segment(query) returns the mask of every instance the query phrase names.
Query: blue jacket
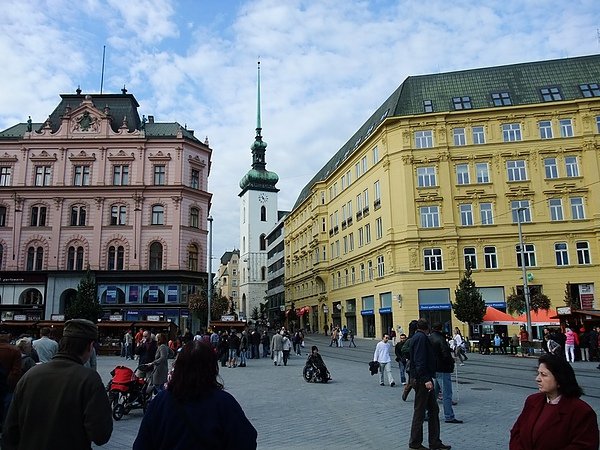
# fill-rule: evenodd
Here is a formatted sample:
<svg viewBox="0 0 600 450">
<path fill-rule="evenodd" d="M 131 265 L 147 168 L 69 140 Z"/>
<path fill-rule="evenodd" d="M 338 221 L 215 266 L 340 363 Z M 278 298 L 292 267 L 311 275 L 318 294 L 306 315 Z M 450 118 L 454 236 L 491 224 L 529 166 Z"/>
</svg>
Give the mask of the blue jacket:
<svg viewBox="0 0 600 450">
<path fill-rule="evenodd" d="M 245 415 L 241 407 L 232 395 L 222 390 L 215 390 L 206 397 L 196 400 L 188 400 L 178 406 L 169 390 L 163 390 L 149 404 L 133 446 L 133 450 L 185 450 L 218 449 L 252 450 L 256 449 L 257 432 Z M 194 424 L 194 430 L 190 429 L 189 422 Z M 187 414 L 188 420 L 182 417 L 183 413 Z"/>
</svg>

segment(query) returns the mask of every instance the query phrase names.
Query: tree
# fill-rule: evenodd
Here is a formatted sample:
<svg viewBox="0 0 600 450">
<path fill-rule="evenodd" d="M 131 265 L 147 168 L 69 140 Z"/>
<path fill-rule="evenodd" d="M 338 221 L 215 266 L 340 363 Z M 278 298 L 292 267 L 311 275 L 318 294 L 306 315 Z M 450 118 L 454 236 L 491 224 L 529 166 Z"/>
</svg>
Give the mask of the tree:
<svg viewBox="0 0 600 450">
<path fill-rule="evenodd" d="M 480 293 L 471 277 L 472 271 L 468 263 L 465 273 L 455 291 L 455 300 L 452 304 L 453 311 L 458 320 L 471 324 L 478 324 L 482 322 L 486 311 L 485 303 Z"/>
<path fill-rule="evenodd" d="M 88 269 L 86 273 L 79 283 L 77 288 L 77 292 L 75 297 L 66 308 L 65 313 L 65 319 L 67 320 L 76 318 L 83 319 L 87 319 L 95 323 L 102 317 L 103 313 L 102 308 L 99 303 L 97 297 L 97 288 L 95 279 L 90 270 Z"/>
<path fill-rule="evenodd" d="M 524 313 L 526 309 L 525 297 L 523 293 L 517 293 L 513 287 L 511 294 L 507 298 L 507 311 L 511 314 L 517 313 L 519 315 Z M 540 292 L 537 292 L 530 296 L 530 310 L 537 312 L 539 309 L 548 310 L 551 306 L 551 301 L 548 296 Z"/>
<path fill-rule="evenodd" d="M 206 292 L 201 292 L 190 295 L 188 299 L 188 307 L 196 316 L 203 327 L 207 320 L 208 303 Z M 225 297 L 213 291 L 213 294 L 211 302 L 211 320 L 219 320 L 222 315 L 228 312 L 229 306 L 229 300 Z"/>
<path fill-rule="evenodd" d="M 259 319 L 259 310 L 257 306 L 255 306 L 252 310 L 251 315 L 251 319 L 255 320 Z"/>
</svg>

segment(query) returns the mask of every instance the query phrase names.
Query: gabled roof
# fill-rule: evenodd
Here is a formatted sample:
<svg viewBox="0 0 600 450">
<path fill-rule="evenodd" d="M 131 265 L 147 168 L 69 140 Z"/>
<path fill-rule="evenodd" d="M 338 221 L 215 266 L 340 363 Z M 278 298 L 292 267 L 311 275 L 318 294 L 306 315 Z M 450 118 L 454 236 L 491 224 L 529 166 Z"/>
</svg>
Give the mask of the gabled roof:
<svg viewBox="0 0 600 450">
<path fill-rule="evenodd" d="M 454 112 L 453 97 L 469 96 L 473 110 L 487 108 L 493 108 L 492 93 L 509 92 L 512 105 L 523 105 L 543 103 L 539 89 L 549 87 L 559 87 L 563 100 L 572 100 L 584 98 L 578 85 L 592 83 L 600 84 L 600 55 L 587 56 L 508 65 L 436 74 L 413 76 L 408 77 L 317 173 L 302 190 L 294 205 L 293 210 L 307 198 L 316 183 L 326 180 L 337 168 L 344 161 L 353 154 L 366 139 L 386 118 L 425 115 L 423 101 L 428 99 L 432 103 L 433 113 L 446 112 Z"/>
</svg>

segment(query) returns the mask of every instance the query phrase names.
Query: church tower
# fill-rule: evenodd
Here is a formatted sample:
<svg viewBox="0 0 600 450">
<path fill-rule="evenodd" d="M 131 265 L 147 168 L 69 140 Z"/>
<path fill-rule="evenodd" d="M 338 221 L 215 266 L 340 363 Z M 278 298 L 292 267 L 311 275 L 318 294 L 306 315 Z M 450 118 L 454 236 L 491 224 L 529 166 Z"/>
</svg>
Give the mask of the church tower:
<svg viewBox="0 0 600 450">
<path fill-rule="evenodd" d="M 257 77 L 257 123 L 255 140 L 251 146 L 252 156 L 252 167 L 241 180 L 239 184 L 241 191 L 239 195 L 240 199 L 240 259 L 239 266 L 240 270 L 239 305 L 240 318 L 249 319 L 255 307 L 259 309 L 259 304 L 264 301 L 267 288 L 267 244 L 266 237 L 276 224 L 278 220 L 278 204 L 276 183 L 280 180 L 277 174 L 266 170 L 266 161 L 265 156 L 267 144 L 262 137 L 261 114 L 260 79 L 260 62 L 258 62 Z"/>
</svg>

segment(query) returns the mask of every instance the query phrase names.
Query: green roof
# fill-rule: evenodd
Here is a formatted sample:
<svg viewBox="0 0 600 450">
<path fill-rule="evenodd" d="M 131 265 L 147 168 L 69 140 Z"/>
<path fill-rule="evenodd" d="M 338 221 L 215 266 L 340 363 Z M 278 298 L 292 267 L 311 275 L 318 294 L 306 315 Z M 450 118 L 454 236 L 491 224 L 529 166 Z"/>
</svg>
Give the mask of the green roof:
<svg viewBox="0 0 600 450">
<path fill-rule="evenodd" d="M 562 96 L 562 100 L 572 100 L 584 98 L 578 85 L 585 84 L 600 84 L 600 55 L 587 56 L 509 65 L 427 75 L 409 76 L 319 171 L 302 190 L 295 203 L 294 209 L 308 197 L 314 184 L 326 180 L 360 145 L 377 127 L 384 120 L 389 117 L 399 117 L 426 114 L 423 102 L 427 100 L 431 101 L 434 113 L 455 111 L 453 97 L 469 97 L 472 110 L 495 107 L 491 94 L 498 93 L 508 93 L 512 105 L 538 104 L 544 102 L 539 89 L 546 88 L 558 88 Z"/>
</svg>

